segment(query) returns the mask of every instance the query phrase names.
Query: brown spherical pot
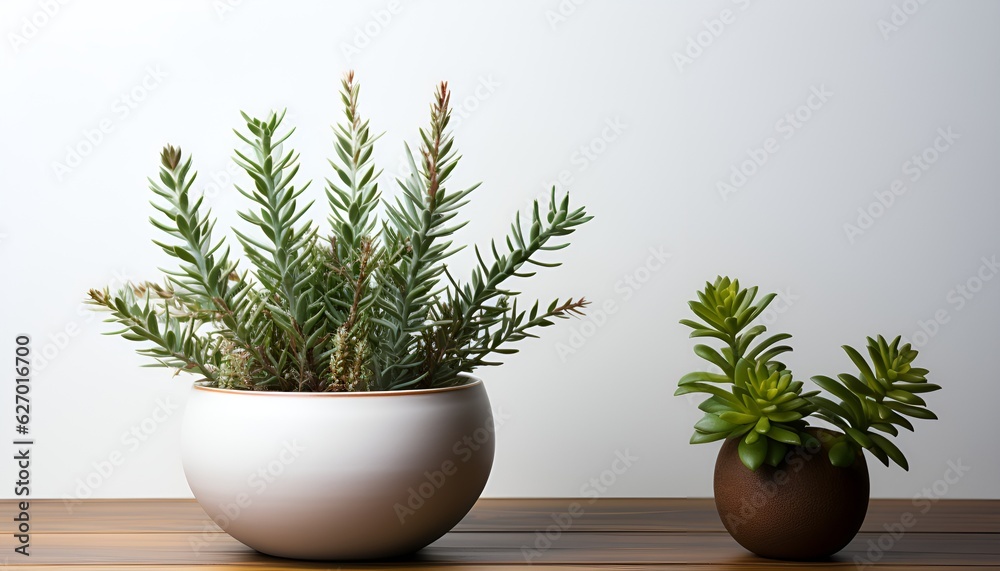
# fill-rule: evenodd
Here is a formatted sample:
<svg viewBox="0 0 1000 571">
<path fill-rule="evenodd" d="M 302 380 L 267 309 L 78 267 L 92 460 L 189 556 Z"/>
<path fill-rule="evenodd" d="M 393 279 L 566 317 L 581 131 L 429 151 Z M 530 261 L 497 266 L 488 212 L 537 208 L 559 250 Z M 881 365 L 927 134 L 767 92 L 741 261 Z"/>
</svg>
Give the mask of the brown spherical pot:
<svg viewBox="0 0 1000 571">
<path fill-rule="evenodd" d="M 828 448 L 838 433 L 827 430 L 809 428 L 809 432 L 819 440 L 819 446 L 790 448 L 785 460 L 776 468 L 765 464 L 753 472 L 741 463 L 738 453 L 739 439 L 727 439 L 719 452 L 714 475 L 715 504 L 724 525 L 734 539 L 746 549 L 762 557 L 789 560 L 809 560 L 825 558 L 841 550 L 855 537 L 866 516 L 870 487 L 865 457 L 860 452 L 852 467 L 838 468 L 829 463 Z"/>
</svg>

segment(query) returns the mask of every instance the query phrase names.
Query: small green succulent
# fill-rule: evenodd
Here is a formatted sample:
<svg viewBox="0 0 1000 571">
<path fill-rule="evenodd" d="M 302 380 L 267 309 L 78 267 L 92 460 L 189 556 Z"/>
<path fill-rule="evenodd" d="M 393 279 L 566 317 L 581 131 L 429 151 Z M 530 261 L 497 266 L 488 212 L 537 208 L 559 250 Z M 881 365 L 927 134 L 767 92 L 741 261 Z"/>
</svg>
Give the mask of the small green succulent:
<svg viewBox="0 0 1000 571">
<path fill-rule="evenodd" d="M 783 333 L 761 339 L 767 329 L 762 325 L 748 327 L 775 297 L 773 293 L 756 300 L 757 288 L 741 289 L 738 281 L 720 277 L 714 284 L 710 283 L 689 306 L 702 321 L 682 320 L 681 323 L 692 328 L 691 337 L 714 337 L 725 343 L 720 351 L 701 343 L 694 347 L 695 354 L 722 369 L 722 374 L 706 372 L 690 372 L 680 380 L 677 395 L 699 392 L 711 394 L 699 407 L 706 414 L 696 425 L 690 443 L 702 443 L 728 438 L 742 438 L 739 447 L 740 456 L 745 465 L 754 470 L 763 463 L 777 466 L 787 451 L 787 445 L 802 445 L 805 418 L 816 409 L 802 394 L 802 382 L 793 380 L 791 371 L 774 358 L 792 348 L 777 344 L 791 336 Z"/>
<path fill-rule="evenodd" d="M 871 361 L 871 366 L 858 351 L 848 346 L 842 347 L 859 370 L 859 376 L 845 373 L 838 375 L 839 381 L 826 376 L 816 376 L 811 379 L 823 389 L 840 399 L 839 404 L 818 395 L 812 399 L 817 408 L 816 416 L 833 424 L 844 431 L 845 436 L 831 448 L 830 459 L 834 465 L 849 466 L 860 447 L 867 449 L 886 466 L 890 460 L 908 470 L 906 458 L 898 448 L 881 433 L 897 436 L 898 425 L 912 431 L 914 427 L 906 417 L 932 420 L 938 417 L 926 407 L 926 402 L 917 394 L 940 390 L 940 385 L 928 383 L 926 379 L 927 369 L 914 368 L 910 365 L 918 353 L 910 344 L 899 345 L 901 338 L 897 337 L 890 343 L 878 335 L 877 339 L 867 338 L 867 348 Z"/>
<path fill-rule="evenodd" d="M 698 407 L 706 414 L 696 424 L 691 444 L 704 443 L 729 438 L 740 438 L 738 452 L 744 465 L 753 470 L 764 464 L 779 466 L 790 447 L 806 444 L 814 437 L 807 432 L 809 415 L 828 422 L 843 430 L 828 445 L 830 462 L 836 466 L 849 467 L 863 447 L 887 466 L 890 459 L 905 469 L 909 467 L 901 451 L 882 434 L 898 435 L 897 425 L 913 431 L 913 426 L 905 417 L 937 419 L 917 394 L 940 390 L 939 386 L 925 382 L 927 370 L 910 367 L 917 353 L 908 343 L 899 347 L 899 336 L 890 343 L 881 336 L 867 339 L 871 365 L 854 349 L 845 345 L 845 351 L 860 371 L 859 375 L 840 374 L 838 380 L 816 375 L 812 380 L 840 402 L 820 395 L 820 391 L 802 392 L 803 382 L 794 380 L 793 373 L 777 357 L 793 349 L 779 343 L 791 337 L 783 332 L 765 338 L 766 326 L 750 326 L 775 297 L 772 293 L 757 299 L 758 287 L 741 288 L 737 280 L 720 277 L 705 287 L 688 305 L 700 321 L 684 319 L 681 323 L 692 328 L 691 337 L 714 337 L 724 344 L 719 350 L 703 344 L 695 345 L 695 354 L 721 369 L 721 373 L 699 371 L 690 373 L 681 378 L 676 394 L 705 393 L 709 395 Z"/>
</svg>

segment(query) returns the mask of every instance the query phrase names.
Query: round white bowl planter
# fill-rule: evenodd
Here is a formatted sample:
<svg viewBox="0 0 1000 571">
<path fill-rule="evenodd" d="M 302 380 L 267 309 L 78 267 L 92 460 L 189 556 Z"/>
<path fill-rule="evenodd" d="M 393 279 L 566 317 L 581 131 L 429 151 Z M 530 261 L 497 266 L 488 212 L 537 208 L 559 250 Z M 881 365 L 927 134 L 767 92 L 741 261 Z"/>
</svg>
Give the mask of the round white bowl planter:
<svg viewBox="0 0 1000 571">
<path fill-rule="evenodd" d="M 490 405 L 483 381 L 473 378 L 465 385 L 440 389 L 347 393 L 253 392 L 210 388 L 196 384 L 186 407 L 182 433 L 183 463 L 188 483 L 201 506 L 223 530 L 246 545 L 269 555 L 302 559 L 350 560 L 392 557 L 417 551 L 442 536 L 468 513 L 486 484 L 494 459 L 494 424 Z"/>
</svg>

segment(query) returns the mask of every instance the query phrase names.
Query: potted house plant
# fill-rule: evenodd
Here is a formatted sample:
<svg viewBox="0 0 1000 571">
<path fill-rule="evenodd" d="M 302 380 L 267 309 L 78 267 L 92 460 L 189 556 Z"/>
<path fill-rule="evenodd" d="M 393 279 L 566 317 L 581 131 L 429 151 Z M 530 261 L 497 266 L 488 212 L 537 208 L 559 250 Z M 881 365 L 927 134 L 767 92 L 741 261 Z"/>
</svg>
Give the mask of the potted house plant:
<svg viewBox="0 0 1000 571">
<path fill-rule="evenodd" d="M 249 149 L 234 158 L 251 182 L 235 189 L 248 200 L 240 215 L 247 225 L 233 230 L 248 265 L 231 251 L 201 197 L 192 192 L 191 158 L 170 145 L 162 151 L 158 180 L 150 180 L 156 214 L 150 220 L 161 236 L 154 242 L 178 263 L 161 282 L 131 283 L 119 291 L 91 290 L 89 302 L 108 311 L 122 338 L 143 343 L 139 351 L 157 365 L 200 376 L 187 403 L 182 437 L 184 471 L 197 500 L 218 525 L 239 541 L 270 555 L 309 559 L 358 559 L 394 556 L 418 550 L 441 536 L 465 515 L 481 493 L 492 465 L 494 445 L 491 410 L 483 382 L 469 375 L 479 367 L 498 364 L 489 356 L 516 352 L 511 344 L 532 336 L 536 330 L 584 309 L 585 299 L 521 306 L 512 281 L 533 275 L 532 266 L 557 266 L 543 255 L 569 245 L 565 238 L 589 219 L 583 208 L 570 209 L 568 195 L 542 208 L 537 201 L 528 221 L 516 218 L 507 237 L 483 251 L 474 247 L 476 262 L 467 280 L 461 280 L 445 263 L 460 249 L 450 236 L 467 223 L 457 218 L 476 186 L 456 191 L 448 186 L 459 159 L 449 129 L 449 91 L 445 82 L 435 91 L 429 127 L 420 130 L 419 152 L 406 151 L 412 173 L 399 180 L 394 200 L 382 200 L 372 154 L 376 139 L 358 110 L 359 86 L 348 72 L 340 87 L 345 119 L 334 129 L 334 159 L 326 190 L 330 224 L 316 224 L 296 178 L 298 161 L 279 113 L 260 119 L 243 114 L 247 129 L 236 133 Z"/>
<path fill-rule="evenodd" d="M 792 336 L 784 333 L 767 336 L 765 325 L 751 325 L 773 299 L 774 293 L 756 299 L 757 287 L 741 288 L 738 281 L 721 276 L 707 285 L 689 305 L 698 319 L 680 321 L 692 329 L 691 337 L 714 338 L 722 342 L 721 350 L 699 343 L 693 350 L 722 372 L 691 372 L 680 379 L 676 394 L 705 393 L 709 395 L 698 407 L 705 413 L 690 439 L 693 444 L 725 440 L 716 463 L 714 483 L 716 508 L 728 532 L 745 548 L 764 557 L 799 560 L 823 558 L 841 550 L 856 535 L 866 515 L 870 488 L 864 449 L 886 466 L 891 461 L 908 470 L 906 457 L 886 436 L 898 436 L 898 426 L 913 431 L 910 418 L 936 419 L 920 395 L 941 388 L 926 381 L 927 370 L 911 366 L 918 352 L 897 337 L 891 343 L 881 336 L 867 339 L 868 359 L 849 345 L 842 348 L 859 371 L 837 375 L 837 379 L 825 376 L 811 377 L 820 390 L 803 392 L 803 385 L 778 358 L 792 348 L 781 343 Z M 809 424 L 811 420 L 827 421 L 832 429 Z"/>
</svg>

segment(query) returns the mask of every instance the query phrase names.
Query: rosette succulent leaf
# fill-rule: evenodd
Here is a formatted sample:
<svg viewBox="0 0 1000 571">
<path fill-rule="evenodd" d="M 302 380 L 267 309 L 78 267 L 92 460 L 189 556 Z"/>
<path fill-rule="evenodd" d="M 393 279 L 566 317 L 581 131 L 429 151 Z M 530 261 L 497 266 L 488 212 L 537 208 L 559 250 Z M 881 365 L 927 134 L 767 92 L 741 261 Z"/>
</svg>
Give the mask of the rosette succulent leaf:
<svg viewBox="0 0 1000 571">
<path fill-rule="evenodd" d="M 727 277 L 718 277 L 713 284 L 706 282 L 704 290 L 697 292 L 698 299 L 688 302 L 689 307 L 701 321 L 685 319 L 679 323 L 692 328 L 691 337 L 714 337 L 726 344 L 720 351 L 704 345 L 695 345 L 695 353 L 720 368 L 731 381 L 736 363 L 743 357 L 752 362 L 769 362 L 782 353 L 791 351 L 791 347 L 776 344 L 792 336 L 788 334 L 778 334 L 762 339 L 758 339 L 767 329 L 762 325 L 747 328 L 767 307 L 776 295 L 772 293 L 756 299 L 758 287 L 741 288 L 738 280 L 731 280 Z"/>
<path fill-rule="evenodd" d="M 801 394 L 803 383 L 792 379 L 792 373 L 781 364 L 776 362 L 751 364 L 748 360 L 742 359 L 736 364 L 734 379 L 728 392 L 688 376 L 681 380 L 676 395 L 706 391 L 712 395 L 698 407 L 706 413 L 696 425 L 690 443 L 709 442 L 726 438 L 740 438 L 739 454 L 744 465 L 753 470 L 765 463 L 776 467 L 786 455 L 789 445 L 801 445 L 805 436 L 802 431 L 807 425 L 803 419 L 813 411 L 813 406 L 807 399 L 812 394 Z"/>
<path fill-rule="evenodd" d="M 838 375 L 838 380 L 823 376 L 813 377 L 813 382 L 840 399 L 839 403 L 818 396 L 811 398 L 817 409 L 816 416 L 828 421 L 844 431 L 844 435 L 831 449 L 831 462 L 839 466 L 849 466 L 860 449 L 866 449 L 887 466 L 890 460 L 906 470 L 909 464 L 904 455 L 884 434 L 898 436 L 897 426 L 913 431 L 913 425 L 906 417 L 933 420 L 938 417 L 926 407 L 926 402 L 917 394 L 938 391 L 941 386 L 926 382 L 927 370 L 910 366 L 918 353 L 909 343 L 900 346 L 901 338 L 897 336 L 890 344 L 881 335 L 874 339 L 869 336 L 867 347 L 870 363 L 856 350 L 849 346 L 842 347 L 860 372 L 857 376 L 847 373 Z"/>
</svg>

